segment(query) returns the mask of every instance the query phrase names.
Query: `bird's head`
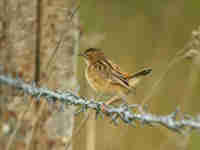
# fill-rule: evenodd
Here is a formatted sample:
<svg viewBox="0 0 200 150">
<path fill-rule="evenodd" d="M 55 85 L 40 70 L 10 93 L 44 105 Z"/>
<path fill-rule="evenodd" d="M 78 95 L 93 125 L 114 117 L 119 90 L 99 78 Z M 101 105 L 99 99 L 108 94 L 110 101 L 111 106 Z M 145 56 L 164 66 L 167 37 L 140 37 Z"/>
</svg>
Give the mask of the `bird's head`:
<svg viewBox="0 0 200 150">
<path fill-rule="evenodd" d="M 84 51 L 84 52 L 79 54 L 79 56 L 82 56 L 86 62 L 88 64 L 93 63 L 97 61 L 105 58 L 103 51 L 100 49 L 94 48 L 90 48 Z"/>
</svg>

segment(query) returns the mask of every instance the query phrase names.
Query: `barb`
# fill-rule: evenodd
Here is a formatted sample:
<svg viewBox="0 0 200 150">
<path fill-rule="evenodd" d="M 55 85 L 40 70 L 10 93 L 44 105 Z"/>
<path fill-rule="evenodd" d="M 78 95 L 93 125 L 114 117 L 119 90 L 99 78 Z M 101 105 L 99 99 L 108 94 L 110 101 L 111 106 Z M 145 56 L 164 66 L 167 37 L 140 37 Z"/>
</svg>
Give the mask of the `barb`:
<svg viewBox="0 0 200 150">
<path fill-rule="evenodd" d="M 19 90 L 23 91 L 25 93 L 37 98 L 43 97 L 49 102 L 55 101 L 59 101 L 64 105 L 77 105 L 82 106 L 81 109 L 86 109 L 81 111 L 85 111 L 89 109 L 93 109 L 97 112 L 110 117 L 113 122 L 113 123 L 117 124 L 118 119 L 120 119 L 125 123 L 134 126 L 136 122 L 141 123 L 139 124 L 151 126 L 160 125 L 165 127 L 173 131 L 180 133 L 184 133 L 184 132 L 186 128 L 195 129 L 199 130 L 200 128 L 200 120 L 198 116 L 195 118 L 185 114 L 180 118 L 182 119 L 177 119 L 177 115 L 180 111 L 180 109 L 178 109 L 174 112 L 168 115 L 157 115 L 147 112 L 147 109 L 142 109 L 140 105 L 121 105 L 117 107 L 112 107 L 114 106 L 107 105 L 102 102 L 91 100 L 87 100 L 86 98 L 82 98 L 79 96 L 69 91 L 53 91 L 47 88 L 41 88 L 34 86 L 35 85 L 25 83 L 24 81 L 18 78 L 14 79 L 10 77 L 4 75 L 0 75 L 0 84 L 5 84 L 14 87 Z M 139 110 L 138 112 L 134 111 L 135 109 Z M 102 111 L 102 105 L 104 109 Z"/>
</svg>

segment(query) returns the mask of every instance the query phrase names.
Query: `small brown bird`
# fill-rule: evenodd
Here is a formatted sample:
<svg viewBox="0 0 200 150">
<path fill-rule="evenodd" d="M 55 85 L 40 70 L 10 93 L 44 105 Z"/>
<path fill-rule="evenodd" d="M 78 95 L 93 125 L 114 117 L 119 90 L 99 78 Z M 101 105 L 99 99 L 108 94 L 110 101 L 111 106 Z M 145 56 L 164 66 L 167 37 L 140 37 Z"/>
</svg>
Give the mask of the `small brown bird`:
<svg viewBox="0 0 200 150">
<path fill-rule="evenodd" d="M 106 102 L 106 104 L 110 104 L 117 100 L 122 99 L 127 96 L 130 92 L 135 90 L 136 86 L 142 78 L 150 73 L 151 73 L 152 69 L 144 69 L 140 71 L 133 74 L 129 74 L 121 71 L 120 67 L 115 64 L 105 56 L 102 50 L 95 48 L 90 48 L 85 51 L 82 53 L 78 55 L 83 57 L 87 65 L 86 69 L 85 70 L 85 75 L 88 82 L 91 87 L 97 92 L 99 92 L 104 94 L 115 95 L 110 100 Z"/>
</svg>

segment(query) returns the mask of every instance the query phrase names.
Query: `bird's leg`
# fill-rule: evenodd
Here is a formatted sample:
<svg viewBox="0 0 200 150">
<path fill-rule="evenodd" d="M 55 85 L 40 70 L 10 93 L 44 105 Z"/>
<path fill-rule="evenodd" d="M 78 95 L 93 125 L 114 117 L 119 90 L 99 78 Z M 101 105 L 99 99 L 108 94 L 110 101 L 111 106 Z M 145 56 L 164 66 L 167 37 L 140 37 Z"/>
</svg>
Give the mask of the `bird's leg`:
<svg viewBox="0 0 200 150">
<path fill-rule="evenodd" d="M 122 98 L 120 96 L 116 95 L 114 96 L 105 103 L 107 105 L 109 105 L 120 100 Z"/>
<path fill-rule="evenodd" d="M 128 105 L 126 98 L 126 96 L 122 96 L 121 98 L 124 105 Z"/>
<path fill-rule="evenodd" d="M 106 101 L 104 106 L 103 104 L 101 108 L 104 113 L 105 110 L 105 105 L 108 105 L 113 104 L 113 103 L 118 101 L 121 100 L 121 97 L 117 95 L 114 96 L 107 101 Z"/>
<path fill-rule="evenodd" d="M 96 93 L 97 96 L 96 97 L 97 100 L 103 98 L 104 95 L 101 93 Z"/>
</svg>

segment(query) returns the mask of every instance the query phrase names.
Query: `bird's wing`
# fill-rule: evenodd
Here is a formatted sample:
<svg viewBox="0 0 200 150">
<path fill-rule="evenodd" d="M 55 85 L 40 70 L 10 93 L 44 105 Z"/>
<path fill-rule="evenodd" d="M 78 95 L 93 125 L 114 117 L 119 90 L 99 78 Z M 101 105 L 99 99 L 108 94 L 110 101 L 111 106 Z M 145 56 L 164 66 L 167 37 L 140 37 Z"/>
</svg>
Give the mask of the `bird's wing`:
<svg viewBox="0 0 200 150">
<path fill-rule="evenodd" d="M 152 69 L 150 68 L 146 68 L 137 72 L 133 74 L 132 75 L 125 72 L 121 71 L 119 66 L 113 63 L 108 59 L 105 59 L 105 64 L 106 62 L 108 66 L 109 65 L 111 69 L 112 75 L 114 78 L 113 82 L 115 83 L 115 82 L 119 83 L 127 88 L 134 87 L 138 84 L 143 77 L 151 73 Z"/>
<path fill-rule="evenodd" d="M 107 69 L 110 69 L 107 71 L 109 74 L 109 78 L 113 84 L 119 84 L 126 88 L 130 88 L 127 77 L 128 77 L 128 74 L 124 73 L 121 71 L 119 66 L 113 63 L 108 59 L 104 59 L 104 60 L 100 62 L 107 66 Z"/>
</svg>

